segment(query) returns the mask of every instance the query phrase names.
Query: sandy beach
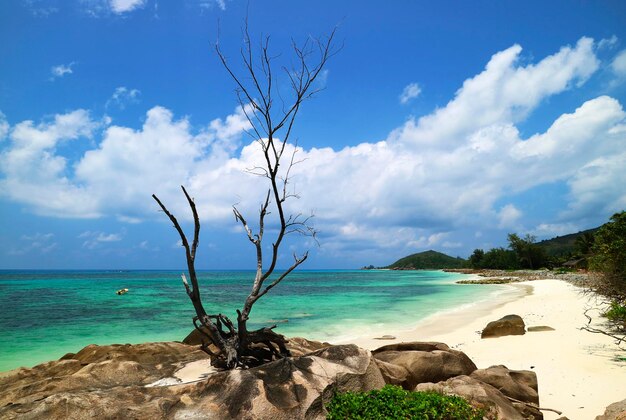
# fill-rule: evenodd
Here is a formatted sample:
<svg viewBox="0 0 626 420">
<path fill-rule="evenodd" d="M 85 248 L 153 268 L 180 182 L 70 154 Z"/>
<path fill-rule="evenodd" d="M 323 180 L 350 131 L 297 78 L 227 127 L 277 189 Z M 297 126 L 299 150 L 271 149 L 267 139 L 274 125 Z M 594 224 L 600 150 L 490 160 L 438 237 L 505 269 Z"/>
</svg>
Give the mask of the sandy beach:
<svg viewBox="0 0 626 420">
<path fill-rule="evenodd" d="M 502 364 L 511 369 L 534 370 L 538 375 L 541 406 L 561 411 L 571 420 L 589 420 L 602 413 L 609 404 L 626 398 L 626 362 L 616 360 L 619 353 L 611 337 L 580 330 L 588 321 L 583 313 L 593 298 L 582 294 L 580 289 L 562 280 L 538 280 L 508 285 L 510 291 L 489 302 L 482 303 L 453 312 L 430 317 L 411 331 L 385 331 L 384 334 L 396 336 L 396 340 L 377 340 L 373 337 L 364 337 L 352 341 L 361 347 L 373 349 L 388 343 L 407 341 L 439 341 L 464 352 L 481 368 Z M 487 339 L 481 339 L 479 334 L 486 324 L 509 314 L 518 314 L 524 319 L 526 326 L 551 326 L 555 331 L 529 332 L 522 336 L 511 336 Z M 556 413 L 544 411 L 546 420 L 560 418 Z"/>
</svg>

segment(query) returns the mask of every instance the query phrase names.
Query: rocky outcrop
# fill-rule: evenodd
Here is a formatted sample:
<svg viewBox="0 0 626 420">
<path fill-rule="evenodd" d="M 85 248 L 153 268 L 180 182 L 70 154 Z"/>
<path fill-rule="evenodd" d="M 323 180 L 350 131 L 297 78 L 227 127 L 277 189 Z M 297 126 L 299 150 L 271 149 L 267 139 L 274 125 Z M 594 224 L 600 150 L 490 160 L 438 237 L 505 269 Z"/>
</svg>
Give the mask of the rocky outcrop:
<svg viewBox="0 0 626 420">
<path fill-rule="evenodd" d="M 332 396 L 333 391 L 357 391 L 377 389 L 385 385 L 385 381 L 370 352 L 353 345 L 333 346 L 314 351 L 305 356 L 282 359 L 254 369 L 225 371 L 214 374 L 197 383 L 168 386 L 145 386 L 171 375 L 184 363 L 206 357 L 204 353 L 193 347 L 178 343 L 155 343 L 135 346 L 89 346 L 75 354 L 68 354 L 61 360 L 40 365 L 32 369 L 22 369 L 0 380 L 0 418 L 40 419 L 93 418 L 131 418 L 146 419 L 170 417 L 187 418 L 288 419 L 325 417 L 324 405 Z M 312 345 L 306 340 L 300 343 L 301 347 Z"/>
<path fill-rule="evenodd" d="M 343 345 L 325 348 L 301 357 L 282 359 L 253 369 L 228 371 L 211 375 L 206 382 L 198 383 L 187 395 L 193 402 L 189 407 L 178 410 L 176 416 L 183 418 L 195 418 L 210 412 L 215 414 L 217 418 L 252 419 L 278 419 L 325 418 L 324 403 L 329 401 L 334 391 L 340 392 L 378 389 L 386 384 L 372 357 L 370 352 L 352 345 Z"/>
<path fill-rule="evenodd" d="M 395 369 L 391 383 L 397 382 L 407 390 L 413 389 L 417 384 L 425 382 L 439 382 L 455 376 L 471 374 L 476 368 L 475 364 L 462 352 L 451 349 L 444 343 L 417 342 L 387 345 L 373 351 L 374 357 L 380 361 L 401 367 L 404 371 Z M 406 375 L 401 375 L 400 372 L 404 373 L 406 370 Z"/>
<path fill-rule="evenodd" d="M 490 322 L 487 325 L 483 330 L 481 334 L 481 338 L 493 338 L 511 335 L 525 335 L 525 325 L 523 319 L 517 315 L 507 315 L 498 320 Z"/>
<path fill-rule="evenodd" d="M 622 420 L 626 419 L 626 399 L 615 403 L 608 406 L 603 414 L 596 417 L 595 420 Z"/>
<path fill-rule="evenodd" d="M 206 355 L 196 347 L 178 343 L 150 343 L 139 345 L 89 346 L 75 354 L 68 354 L 58 361 L 46 363 L 31 369 L 20 369 L 0 379 L 0 419 L 123 418 L 127 419 L 182 418 L 225 419 L 322 419 L 326 417 L 325 405 L 335 392 L 364 391 L 381 388 L 387 383 L 400 385 L 407 389 L 438 389 L 472 399 L 475 405 L 487 407 L 491 412 L 501 414 L 501 418 L 528 418 L 528 406 L 511 404 L 510 397 L 520 401 L 536 401 L 536 378 L 533 372 L 511 371 L 502 366 L 479 370 L 465 354 L 440 343 L 404 343 L 387 345 L 371 352 L 352 345 L 333 346 L 300 338 L 290 339 L 291 352 L 299 356 L 285 358 L 248 370 L 219 371 L 193 383 L 181 383 L 176 378 L 181 371 L 206 360 Z"/>
</svg>

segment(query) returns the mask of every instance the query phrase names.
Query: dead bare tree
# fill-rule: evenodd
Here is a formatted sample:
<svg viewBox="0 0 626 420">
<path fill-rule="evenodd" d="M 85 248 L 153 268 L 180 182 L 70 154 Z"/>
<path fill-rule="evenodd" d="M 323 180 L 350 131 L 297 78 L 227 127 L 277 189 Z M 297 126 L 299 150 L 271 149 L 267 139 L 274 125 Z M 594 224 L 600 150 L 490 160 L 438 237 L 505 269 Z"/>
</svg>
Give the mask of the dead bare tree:
<svg viewBox="0 0 626 420">
<path fill-rule="evenodd" d="M 193 215 L 194 233 L 191 245 L 176 218 L 156 196 L 152 196 L 174 225 L 185 249 L 190 285 L 183 273 L 183 283 L 195 309 L 194 326 L 206 339 L 201 347 L 211 358 L 213 365 L 227 368 L 256 366 L 289 355 L 285 337 L 273 331 L 274 326 L 248 331 L 247 324 L 254 304 L 284 279 L 307 259 L 308 251 L 299 256 L 295 254 L 293 264 L 283 272 L 276 272 L 276 265 L 285 236 L 295 233 L 315 237 L 315 230 L 309 223 L 311 219 L 300 214 L 286 214 L 285 203 L 291 198 L 298 198 L 289 185 L 292 168 L 297 164 L 296 155 L 297 147 L 285 155 L 296 117 L 303 102 L 310 98 L 323 88 L 316 83 L 329 59 L 339 51 L 333 44 L 335 29 L 325 38 L 309 39 L 300 46 L 291 42 L 296 64 L 282 68 L 289 86 L 287 95 L 281 93 L 273 71 L 273 61 L 278 57 L 271 55 L 269 50 L 270 38 L 266 36 L 260 44 L 258 52 L 253 48 L 246 23 L 244 30 L 244 44 L 240 51 L 244 70 L 243 75 L 237 74 L 216 42 L 215 50 L 222 64 L 235 83 L 238 101 L 251 127 L 248 132 L 257 142 L 263 154 L 263 163 L 249 170 L 252 174 L 264 177 L 269 185 L 265 198 L 261 204 L 256 227 L 252 227 L 237 207 L 232 206 L 236 221 L 241 224 L 256 252 L 256 272 L 251 291 L 237 315 L 236 327 L 226 314 L 207 314 L 202 303 L 195 267 L 195 261 L 200 229 L 200 222 L 194 201 L 183 186 L 183 191 Z M 273 212 L 276 216 L 276 228 L 269 257 L 264 256 L 263 242 L 266 238 L 268 217 Z M 274 106 L 277 98 L 280 102 L 280 107 Z"/>
</svg>

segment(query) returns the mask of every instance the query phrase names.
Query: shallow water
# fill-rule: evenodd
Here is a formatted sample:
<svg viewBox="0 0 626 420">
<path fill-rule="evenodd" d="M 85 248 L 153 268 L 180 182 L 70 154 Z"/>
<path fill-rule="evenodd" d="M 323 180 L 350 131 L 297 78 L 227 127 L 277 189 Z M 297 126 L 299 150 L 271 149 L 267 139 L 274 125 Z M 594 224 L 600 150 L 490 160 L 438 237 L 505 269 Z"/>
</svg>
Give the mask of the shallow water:
<svg viewBox="0 0 626 420">
<path fill-rule="evenodd" d="M 76 352 L 88 344 L 137 343 L 149 341 L 182 340 L 192 329 L 193 308 L 186 294 L 178 271 L 0 271 L 0 371 L 27 366 L 58 358 L 68 352 Z M 485 299 L 502 290 L 501 286 L 463 286 L 453 283 L 463 275 L 436 271 L 396 271 L 370 270 L 336 271 L 297 271 L 257 302 L 251 314 L 250 329 L 277 323 L 277 332 L 287 335 L 330 341 L 370 334 L 385 334 L 385 330 L 409 328 L 429 315 Z M 204 271 L 198 273 L 205 309 L 210 313 L 222 313 L 236 319 L 235 309 L 240 308 L 250 289 L 255 274 L 251 271 Z M 129 293 L 119 296 L 114 291 L 128 287 Z"/>
</svg>

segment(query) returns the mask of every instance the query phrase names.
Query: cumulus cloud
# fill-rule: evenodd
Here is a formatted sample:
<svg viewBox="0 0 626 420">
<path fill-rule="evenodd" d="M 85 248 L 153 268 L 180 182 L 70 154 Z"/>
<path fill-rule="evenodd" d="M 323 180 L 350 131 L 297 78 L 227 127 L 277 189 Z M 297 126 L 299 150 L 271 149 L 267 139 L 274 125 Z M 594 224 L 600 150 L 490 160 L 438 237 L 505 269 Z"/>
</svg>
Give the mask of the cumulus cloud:
<svg viewBox="0 0 626 420">
<path fill-rule="evenodd" d="M 405 87 L 399 97 L 400 103 L 402 104 L 406 104 L 416 97 L 418 97 L 421 92 L 420 86 L 416 83 L 411 83 Z"/>
<path fill-rule="evenodd" d="M 544 221 L 544 231 L 559 224 L 572 224 L 594 212 L 605 215 L 625 205 L 625 187 L 615 179 L 625 179 L 626 114 L 618 101 L 606 95 L 588 99 L 574 109 L 564 109 L 545 131 L 524 138 L 517 127 L 548 97 L 582 85 L 599 67 L 592 40 L 584 37 L 574 46 L 567 46 L 536 63 L 522 64 L 519 59 L 522 47 L 514 46 L 493 55 L 482 72 L 466 81 L 446 105 L 421 118 L 409 120 L 380 141 L 349 146 L 339 150 L 328 148 L 297 149 L 288 144 L 286 154 L 296 151 L 300 163 L 294 168 L 292 184 L 303 198 L 290 203 L 289 211 L 307 213 L 314 210 L 322 244 L 321 254 L 363 253 L 375 248 L 415 249 L 439 246 L 452 248 L 464 245 L 452 233 L 462 225 L 473 232 L 519 225 L 525 218 L 523 209 L 501 203 L 506 197 L 547 183 L 564 182 L 569 186 L 568 207 L 560 216 L 561 220 Z M 0 155 L 4 177 L 0 182 L 0 193 L 41 213 L 64 217 L 94 217 L 107 214 L 134 221 L 157 216 L 156 205 L 146 198 L 154 192 L 181 218 L 189 213 L 181 198 L 180 185 L 188 186 L 204 221 L 223 221 L 231 217 L 231 205 L 235 203 L 245 212 L 256 214 L 263 189 L 257 187 L 262 180 L 245 172 L 262 161 L 258 143 L 244 143 L 241 136 L 249 126 L 241 107 L 227 117 L 213 120 L 204 128 L 193 127 L 188 118 L 177 118 L 171 110 L 157 106 L 148 111 L 142 128 L 108 126 L 103 130 L 97 144 L 71 165 L 55 150 L 58 143 L 93 136 L 94 123 L 83 110 L 57 117 L 54 122 L 36 125 L 29 120 L 9 128 L 8 144 Z"/>
<path fill-rule="evenodd" d="M 64 77 L 66 74 L 70 74 L 74 73 L 72 67 L 76 64 L 73 62 L 66 65 L 62 64 L 51 67 L 51 76 L 50 80 L 54 80 L 58 78 Z"/>
</svg>

